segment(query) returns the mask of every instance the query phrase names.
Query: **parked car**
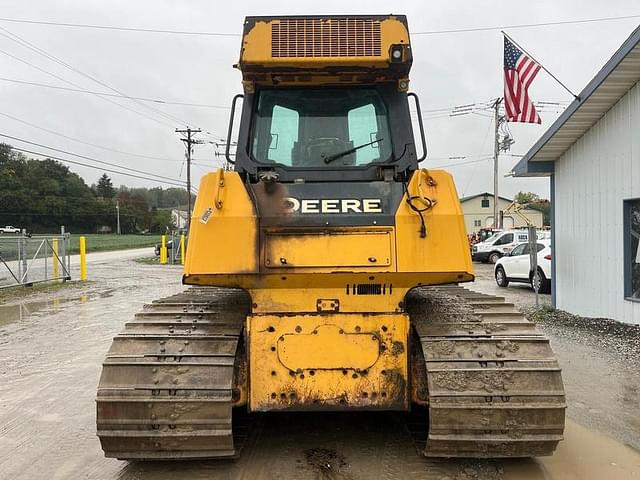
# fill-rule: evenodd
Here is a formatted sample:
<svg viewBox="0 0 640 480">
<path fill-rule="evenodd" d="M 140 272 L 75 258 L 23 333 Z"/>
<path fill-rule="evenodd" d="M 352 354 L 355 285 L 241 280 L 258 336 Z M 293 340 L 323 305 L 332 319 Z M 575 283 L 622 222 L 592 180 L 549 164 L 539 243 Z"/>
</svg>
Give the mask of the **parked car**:
<svg viewBox="0 0 640 480">
<path fill-rule="evenodd" d="M 0 234 L 19 234 L 21 233 L 21 229 L 13 226 L 7 225 L 8 226 L 0 227 Z"/>
<path fill-rule="evenodd" d="M 173 247 L 173 243 L 172 240 L 168 240 L 165 244 L 166 245 L 167 253 L 168 255 L 170 250 L 171 251 Z M 156 256 L 160 256 L 161 248 L 161 244 L 156 244 L 155 247 L 155 254 Z"/>
<path fill-rule="evenodd" d="M 529 243 L 522 243 L 516 246 L 509 254 L 504 256 L 497 261 L 494 267 L 494 273 L 497 285 L 501 287 L 507 287 L 510 282 L 519 283 L 529 283 L 535 290 L 536 286 L 540 293 L 550 293 L 551 287 L 551 254 L 550 239 L 538 240 L 537 247 L 537 270 L 532 275 L 530 271 L 530 250 Z"/>
<path fill-rule="evenodd" d="M 488 238 L 484 242 L 480 242 L 472 246 L 472 259 L 477 261 L 495 263 L 503 256 L 510 253 L 515 247 L 521 243 L 528 241 L 528 230 L 524 229 L 515 229 L 513 230 L 506 230 L 498 232 Z M 537 238 L 541 240 L 546 238 L 550 238 L 550 231 L 541 230 L 537 232 Z"/>
</svg>

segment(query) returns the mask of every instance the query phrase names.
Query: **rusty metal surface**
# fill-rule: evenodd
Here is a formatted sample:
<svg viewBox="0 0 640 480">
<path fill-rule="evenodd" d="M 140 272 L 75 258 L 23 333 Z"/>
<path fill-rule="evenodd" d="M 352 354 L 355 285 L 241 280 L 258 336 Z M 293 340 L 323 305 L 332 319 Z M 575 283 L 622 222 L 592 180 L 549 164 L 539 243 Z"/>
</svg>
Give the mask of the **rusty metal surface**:
<svg viewBox="0 0 640 480">
<path fill-rule="evenodd" d="M 424 454 L 431 457 L 526 457 L 552 454 L 563 435 L 565 416 L 565 397 L 560 368 L 546 338 L 511 305 L 502 298 L 481 294 L 456 286 L 418 288 L 407 297 L 411 321 L 420 340 L 426 365 L 429 413 L 428 432 Z"/>
<path fill-rule="evenodd" d="M 235 423 L 232 428 L 234 397 L 234 361 L 249 303 L 247 295 L 240 292 L 216 288 L 193 288 L 182 293 L 147 304 L 114 340 L 104 362 L 97 395 L 97 433 L 106 456 L 124 459 L 183 459 L 231 457 L 237 454 L 239 437 Z"/>
<path fill-rule="evenodd" d="M 314 314 L 294 315 L 252 315 L 248 317 L 250 382 L 249 403 L 251 411 L 285 410 L 302 411 L 375 409 L 390 410 L 406 410 L 408 406 L 408 335 L 409 319 L 406 314 L 372 314 L 344 313 Z"/>
</svg>

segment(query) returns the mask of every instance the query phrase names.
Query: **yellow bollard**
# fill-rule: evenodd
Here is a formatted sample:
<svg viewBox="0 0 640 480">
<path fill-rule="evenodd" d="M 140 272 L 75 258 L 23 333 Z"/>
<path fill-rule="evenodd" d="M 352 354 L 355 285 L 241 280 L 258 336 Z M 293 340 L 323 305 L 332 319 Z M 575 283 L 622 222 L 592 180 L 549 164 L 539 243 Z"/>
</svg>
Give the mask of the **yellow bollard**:
<svg viewBox="0 0 640 480">
<path fill-rule="evenodd" d="M 55 279 L 59 277 L 59 268 L 58 245 L 58 241 L 57 239 L 53 239 L 51 249 L 52 247 L 52 264 L 53 278 Z"/>
<path fill-rule="evenodd" d="M 80 281 L 86 281 L 87 277 L 86 264 L 86 239 L 83 235 L 79 238 L 80 244 Z"/>
<path fill-rule="evenodd" d="M 160 260 L 160 264 L 166 264 L 167 262 L 167 257 L 166 240 L 166 236 L 162 234 L 161 239 Z"/>
<path fill-rule="evenodd" d="M 181 236 L 181 241 L 180 245 L 181 251 L 181 265 L 184 265 L 185 257 L 185 236 L 183 233 Z"/>
</svg>

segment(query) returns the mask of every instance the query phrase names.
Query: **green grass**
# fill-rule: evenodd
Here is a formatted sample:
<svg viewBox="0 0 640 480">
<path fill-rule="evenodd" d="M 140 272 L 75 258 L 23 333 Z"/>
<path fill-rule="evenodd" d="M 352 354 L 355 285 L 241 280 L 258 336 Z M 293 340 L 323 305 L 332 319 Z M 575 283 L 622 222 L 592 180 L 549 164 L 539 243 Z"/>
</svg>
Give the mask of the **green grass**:
<svg viewBox="0 0 640 480">
<path fill-rule="evenodd" d="M 133 260 L 134 262 L 146 265 L 160 265 L 159 257 L 153 256 L 155 257 L 147 257 L 137 258 Z"/>
<path fill-rule="evenodd" d="M 70 254 L 79 254 L 79 237 L 83 235 L 86 239 L 86 245 L 87 253 L 93 252 L 108 251 L 153 247 L 161 242 L 161 236 L 153 234 L 149 235 L 136 235 L 132 234 L 128 235 L 104 234 L 71 234 L 71 239 Z M 6 261 L 15 260 L 17 257 L 17 238 L 4 236 L 0 240 L 0 254 Z M 30 259 L 35 253 L 36 249 L 40 246 L 41 240 L 35 238 L 27 241 L 27 255 Z M 48 247 L 46 247 L 48 255 L 51 255 Z M 153 249 L 148 252 L 153 256 Z M 167 236 L 167 241 L 172 237 Z M 45 252 L 42 249 L 41 254 Z"/>
<path fill-rule="evenodd" d="M 80 236 L 86 237 L 86 248 L 87 252 L 109 251 L 131 249 L 147 247 L 151 247 L 160 242 L 160 235 L 127 235 L 105 234 L 88 234 L 84 235 L 71 235 L 71 254 L 75 254 L 79 253 L 79 240 Z"/>
</svg>

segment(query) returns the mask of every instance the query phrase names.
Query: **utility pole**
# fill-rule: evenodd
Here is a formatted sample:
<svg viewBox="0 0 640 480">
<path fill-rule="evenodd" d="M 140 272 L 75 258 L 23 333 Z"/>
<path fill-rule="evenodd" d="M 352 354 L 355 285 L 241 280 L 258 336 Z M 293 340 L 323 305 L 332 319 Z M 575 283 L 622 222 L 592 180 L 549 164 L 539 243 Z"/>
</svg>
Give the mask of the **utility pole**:
<svg viewBox="0 0 640 480">
<path fill-rule="evenodd" d="M 500 133 L 500 128 L 506 121 L 505 117 L 500 115 L 500 108 L 503 98 L 497 98 L 494 104 L 494 116 L 495 126 L 494 133 L 495 137 L 494 142 L 494 179 L 493 228 L 503 228 L 502 213 L 499 209 L 499 180 L 498 161 L 500 152 L 510 150 L 511 145 L 515 143 L 514 139 L 512 138 L 508 128 Z"/>
<path fill-rule="evenodd" d="M 190 227 L 191 215 L 191 163 L 192 145 L 205 143 L 201 140 L 195 140 L 192 136 L 198 133 L 201 133 L 201 129 L 192 129 L 188 127 L 185 129 L 177 129 L 174 131 L 187 136 L 180 139 L 185 143 L 186 149 L 187 173 L 187 186 L 188 200 L 187 223 L 187 231 Z"/>
<path fill-rule="evenodd" d="M 121 235 L 120 219 L 119 204 L 119 200 L 116 200 L 116 204 L 117 220 L 117 235 Z"/>
<path fill-rule="evenodd" d="M 221 140 L 221 142 L 208 142 L 213 144 L 215 148 L 214 155 L 217 158 L 224 158 L 222 166 L 223 170 L 228 171 L 234 170 L 227 160 L 226 161 L 225 155 L 218 152 L 218 148 L 226 149 L 227 143 Z M 232 141 L 229 145 L 232 147 L 237 147 L 237 143 Z"/>
<path fill-rule="evenodd" d="M 499 196 L 498 177 L 498 158 L 500 150 L 500 140 L 499 136 L 500 116 L 499 111 L 502 98 L 497 98 L 494 104 L 494 119 L 495 127 L 494 132 L 495 136 L 494 141 L 494 188 L 493 211 L 493 228 L 499 228 L 498 211 Z"/>
</svg>

